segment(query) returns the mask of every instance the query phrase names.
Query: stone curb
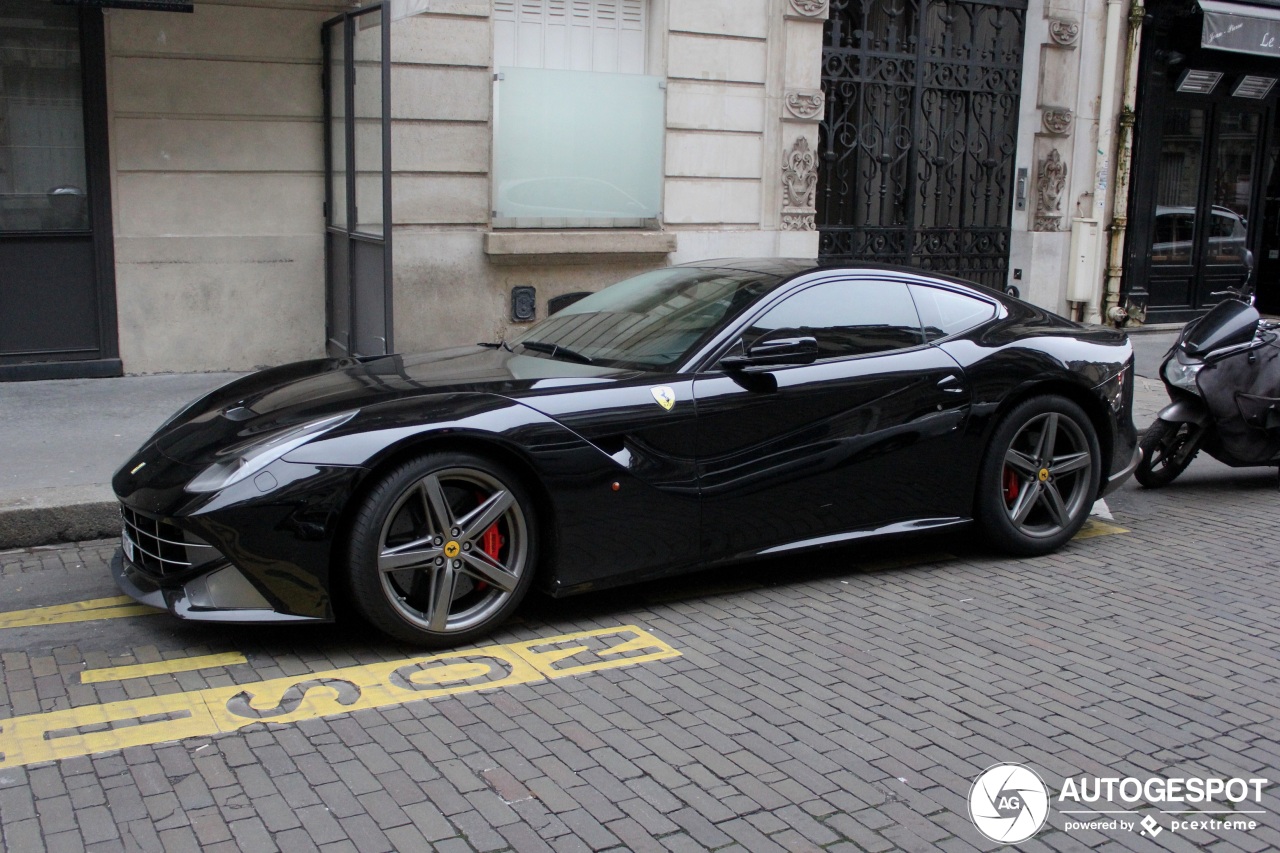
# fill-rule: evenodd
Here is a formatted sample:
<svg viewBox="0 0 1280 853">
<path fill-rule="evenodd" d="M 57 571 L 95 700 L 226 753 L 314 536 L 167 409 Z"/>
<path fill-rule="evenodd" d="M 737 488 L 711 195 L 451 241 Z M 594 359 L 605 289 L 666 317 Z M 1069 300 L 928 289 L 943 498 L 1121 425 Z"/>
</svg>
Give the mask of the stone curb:
<svg viewBox="0 0 1280 853">
<path fill-rule="evenodd" d="M 108 501 L 53 506 L 0 509 L 0 550 L 106 538 L 119 536 L 120 518 L 118 504 Z"/>
</svg>

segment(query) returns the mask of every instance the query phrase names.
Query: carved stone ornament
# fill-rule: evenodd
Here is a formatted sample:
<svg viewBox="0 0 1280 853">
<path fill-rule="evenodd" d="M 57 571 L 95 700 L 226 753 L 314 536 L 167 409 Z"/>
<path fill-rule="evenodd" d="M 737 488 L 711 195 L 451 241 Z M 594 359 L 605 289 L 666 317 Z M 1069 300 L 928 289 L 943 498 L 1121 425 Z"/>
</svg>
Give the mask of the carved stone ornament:
<svg viewBox="0 0 1280 853">
<path fill-rule="evenodd" d="M 784 214 L 782 218 L 782 231 L 816 231 L 815 218 L 815 214 Z"/>
<path fill-rule="evenodd" d="M 1045 107 L 1042 116 L 1043 126 L 1047 132 L 1058 135 L 1066 135 L 1071 129 L 1074 118 L 1073 112 L 1070 108 L 1054 107 Z"/>
<path fill-rule="evenodd" d="M 1049 23 L 1049 35 L 1056 44 L 1066 47 L 1074 47 L 1080 35 L 1081 27 L 1079 22 L 1067 19 L 1051 19 Z"/>
<path fill-rule="evenodd" d="M 821 90 L 792 90 L 787 92 L 784 101 L 788 115 L 797 119 L 806 120 L 816 119 L 822 111 L 824 102 L 824 96 Z"/>
<path fill-rule="evenodd" d="M 814 208 L 816 185 L 817 181 L 816 158 L 806 137 L 799 136 L 786 153 L 783 166 L 784 216 L 791 213 L 810 213 Z"/>
<path fill-rule="evenodd" d="M 1037 203 L 1034 227 L 1035 231 L 1060 231 L 1062 198 L 1066 187 L 1067 168 L 1058 149 L 1054 148 L 1039 164 L 1037 183 Z"/>
<path fill-rule="evenodd" d="M 828 17 L 827 0 L 790 0 L 790 6 L 794 13 L 807 18 L 824 18 Z"/>
</svg>

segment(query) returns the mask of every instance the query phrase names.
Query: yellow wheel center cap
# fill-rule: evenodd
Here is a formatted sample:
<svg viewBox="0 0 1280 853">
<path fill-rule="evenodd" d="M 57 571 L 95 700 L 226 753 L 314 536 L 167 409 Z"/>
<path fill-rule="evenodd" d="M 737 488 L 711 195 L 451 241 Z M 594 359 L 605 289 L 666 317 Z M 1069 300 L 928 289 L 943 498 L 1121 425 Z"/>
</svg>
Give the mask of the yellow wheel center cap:
<svg viewBox="0 0 1280 853">
<path fill-rule="evenodd" d="M 1046 468 L 1042 468 L 1038 473 L 1038 478 L 1040 482 L 1047 482 L 1050 476 L 1050 471 Z"/>
<path fill-rule="evenodd" d="M 451 540 L 444 545 L 444 552 L 445 556 L 451 559 L 455 558 L 459 555 L 461 548 L 458 542 Z"/>
</svg>

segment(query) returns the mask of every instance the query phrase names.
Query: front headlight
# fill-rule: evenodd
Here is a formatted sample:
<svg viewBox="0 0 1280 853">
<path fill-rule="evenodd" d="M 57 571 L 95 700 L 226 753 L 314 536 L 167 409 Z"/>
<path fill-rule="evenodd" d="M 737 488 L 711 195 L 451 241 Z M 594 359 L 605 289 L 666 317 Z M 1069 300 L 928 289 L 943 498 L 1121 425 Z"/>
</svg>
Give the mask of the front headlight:
<svg viewBox="0 0 1280 853">
<path fill-rule="evenodd" d="M 1169 384 L 1198 395 L 1199 391 L 1195 381 L 1199 371 L 1204 367 L 1203 362 L 1182 362 L 1180 353 L 1168 361 L 1164 370 L 1164 375 Z"/>
<path fill-rule="evenodd" d="M 349 421 L 357 414 L 358 410 L 314 421 L 256 438 L 218 453 L 220 459 L 212 464 L 185 486 L 186 492 L 205 493 L 218 491 L 253 475 L 284 455 L 316 437 Z"/>
</svg>

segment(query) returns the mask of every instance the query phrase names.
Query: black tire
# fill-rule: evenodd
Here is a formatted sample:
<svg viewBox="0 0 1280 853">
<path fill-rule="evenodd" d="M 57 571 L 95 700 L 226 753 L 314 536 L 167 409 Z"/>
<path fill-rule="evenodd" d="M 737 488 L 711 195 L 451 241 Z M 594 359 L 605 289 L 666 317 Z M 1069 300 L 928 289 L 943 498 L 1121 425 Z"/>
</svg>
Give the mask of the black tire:
<svg viewBox="0 0 1280 853">
<path fill-rule="evenodd" d="M 1142 457 L 1134 473 L 1135 479 L 1146 488 L 1154 489 L 1167 486 L 1187 468 L 1198 451 L 1194 450 L 1180 458 L 1185 451 L 1186 444 L 1194 439 L 1196 427 L 1185 423 L 1176 424 L 1157 419 L 1147 430 L 1140 443 Z"/>
<path fill-rule="evenodd" d="M 386 474 L 367 495 L 354 518 L 349 539 L 350 586 L 356 608 L 375 627 L 394 638 L 429 647 L 455 646 L 488 634 L 517 608 L 532 583 L 537 557 L 537 529 L 532 500 L 518 478 L 506 468 L 480 456 L 462 453 L 431 453 L 409 461 Z"/>
<path fill-rule="evenodd" d="M 1000 421 L 987 448 L 979 475 L 976 515 L 983 533 L 995 548 L 1011 554 L 1025 556 L 1046 554 L 1060 547 L 1077 533 L 1086 520 L 1097 495 L 1101 468 L 1099 444 L 1090 420 L 1078 405 L 1062 397 L 1048 395 L 1031 398 L 1017 405 Z"/>
</svg>

